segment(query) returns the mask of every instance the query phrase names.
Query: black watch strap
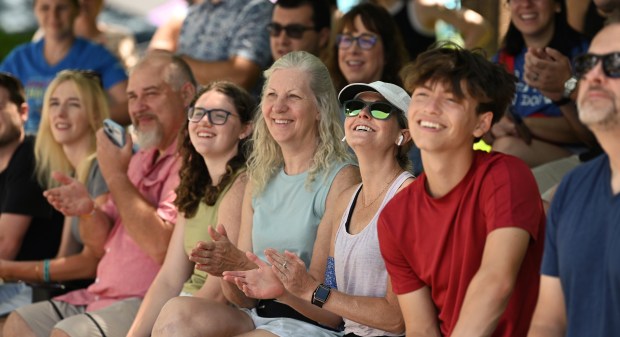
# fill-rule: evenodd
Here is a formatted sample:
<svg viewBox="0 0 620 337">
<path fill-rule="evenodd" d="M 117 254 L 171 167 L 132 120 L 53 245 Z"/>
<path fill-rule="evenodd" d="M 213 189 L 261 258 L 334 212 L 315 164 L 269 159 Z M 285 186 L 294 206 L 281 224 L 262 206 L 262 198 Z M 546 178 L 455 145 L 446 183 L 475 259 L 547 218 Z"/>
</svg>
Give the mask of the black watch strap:
<svg viewBox="0 0 620 337">
<path fill-rule="evenodd" d="M 331 292 L 331 288 L 323 284 L 319 284 L 313 293 L 311 303 L 316 306 L 321 307 L 325 304 L 328 299 Z"/>
<path fill-rule="evenodd" d="M 556 101 L 552 101 L 552 103 L 558 107 L 560 107 L 565 105 L 571 102 L 571 99 L 567 97 L 565 97 L 561 99 Z"/>
</svg>

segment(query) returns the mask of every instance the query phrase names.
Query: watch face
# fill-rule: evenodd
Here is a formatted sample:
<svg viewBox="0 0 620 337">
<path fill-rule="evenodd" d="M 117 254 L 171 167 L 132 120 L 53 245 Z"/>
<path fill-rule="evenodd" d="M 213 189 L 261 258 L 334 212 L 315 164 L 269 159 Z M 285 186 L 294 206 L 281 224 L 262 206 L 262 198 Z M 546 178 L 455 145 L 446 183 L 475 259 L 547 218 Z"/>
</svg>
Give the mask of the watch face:
<svg viewBox="0 0 620 337">
<path fill-rule="evenodd" d="M 330 289 L 324 286 L 320 286 L 316 289 L 316 293 L 315 298 L 320 301 L 324 303 L 329 295 L 330 291 Z"/>
</svg>

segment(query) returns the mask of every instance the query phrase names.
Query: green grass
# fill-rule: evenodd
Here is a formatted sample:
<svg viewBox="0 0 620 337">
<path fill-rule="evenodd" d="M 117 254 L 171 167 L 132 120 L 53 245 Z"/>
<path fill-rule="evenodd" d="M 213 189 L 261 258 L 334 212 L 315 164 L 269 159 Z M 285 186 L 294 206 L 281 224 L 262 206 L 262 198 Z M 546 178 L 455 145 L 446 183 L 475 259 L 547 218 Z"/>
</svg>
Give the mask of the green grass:
<svg viewBox="0 0 620 337">
<path fill-rule="evenodd" d="M 6 55 L 16 46 L 23 43 L 31 40 L 33 32 L 20 33 L 16 34 L 8 34 L 0 30 L 0 61 L 3 60 Z"/>
</svg>

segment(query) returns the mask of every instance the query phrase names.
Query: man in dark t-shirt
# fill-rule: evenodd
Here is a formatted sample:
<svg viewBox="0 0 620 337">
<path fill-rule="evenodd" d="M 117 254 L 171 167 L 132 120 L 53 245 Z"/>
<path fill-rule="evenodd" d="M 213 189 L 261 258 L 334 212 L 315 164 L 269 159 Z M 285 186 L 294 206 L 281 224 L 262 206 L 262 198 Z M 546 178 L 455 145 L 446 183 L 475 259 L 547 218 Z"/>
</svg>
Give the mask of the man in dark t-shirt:
<svg viewBox="0 0 620 337">
<path fill-rule="evenodd" d="M 35 177 L 34 138 L 25 136 L 24 127 L 28 111 L 22 86 L 16 77 L 0 72 L 0 279 L 10 279 L 10 275 L 4 275 L 3 265 L 8 260 L 28 260 L 50 258 L 56 255 L 62 231 L 63 216 L 52 207 L 42 195 L 42 190 Z M 22 284 L 9 283 L 0 285 L 0 315 L 4 314 L 2 307 L 12 296 L 24 289 Z"/>
</svg>

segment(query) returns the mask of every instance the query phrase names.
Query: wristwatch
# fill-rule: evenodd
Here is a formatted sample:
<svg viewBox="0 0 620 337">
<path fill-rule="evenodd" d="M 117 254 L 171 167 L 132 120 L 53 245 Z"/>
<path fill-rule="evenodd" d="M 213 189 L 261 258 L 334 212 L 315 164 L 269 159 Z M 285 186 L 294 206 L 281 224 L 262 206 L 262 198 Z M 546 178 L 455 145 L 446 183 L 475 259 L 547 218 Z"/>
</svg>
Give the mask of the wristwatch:
<svg viewBox="0 0 620 337">
<path fill-rule="evenodd" d="M 319 307 L 321 307 L 325 304 L 328 299 L 331 292 L 331 288 L 323 284 L 319 284 L 313 293 L 311 303 Z"/>
<path fill-rule="evenodd" d="M 571 76 L 564 84 L 564 90 L 561 99 L 557 101 L 553 101 L 553 103 L 557 106 L 562 106 L 571 102 L 571 98 L 570 97 L 574 90 L 575 90 L 577 86 L 578 80 L 575 76 Z"/>
</svg>

